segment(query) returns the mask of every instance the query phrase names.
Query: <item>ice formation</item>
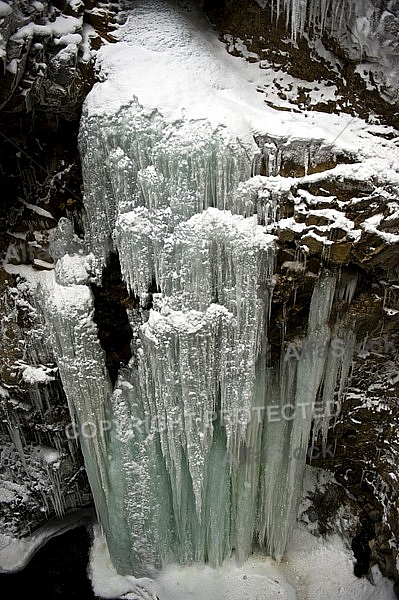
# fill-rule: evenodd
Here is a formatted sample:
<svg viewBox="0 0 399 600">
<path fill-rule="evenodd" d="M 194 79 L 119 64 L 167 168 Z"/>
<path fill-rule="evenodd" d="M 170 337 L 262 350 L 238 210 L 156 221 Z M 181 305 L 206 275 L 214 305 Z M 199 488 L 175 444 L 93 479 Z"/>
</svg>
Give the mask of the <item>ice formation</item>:
<svg viewBox="0 0 399 600">
<path fill-rule="evenodd" d="M 278 20 L 285 13 L 286 24 L 291 26 L 291 32 L 293 39 L 303 34 L 305 29 L 313 29 L 321 34 L 325 28 L 327 20 L 330 17 L 332 27 L 341 27 L 344 17 L 347 21 L 356 4 L 356 0 L 348 2 L 343 0 L 333 2 L 330 0 L 302 0 L 298 2 L 297 0 L 256 0 L 259 5 L 264 8 L 270 5 L 273 17 Z"/>
<path fill-rule="evenodd" d="M 293 43 L 304 34 L 314 35 L 317 39 L 325 32 L 335 38 L 353 61 L 358 63 L 356 70 L 369 85 L 373 78 L 383 98 L 389 102 L 398 102 L 398 46 L 397 41 L 399 22 L 398 4 L 393 0 L 378 2 L 371 0 L 255 0 L 260 7 L 271 11 L 272 20 L 285 20 L 285 25 L 290 30 Z"/>
<path fill-rule="evenodd" d="M 109 411 L 109 399 L 112 392 L 112 387 L 104 363 L 104 354 L 98 339 L 96 326 L 93 320 L 94 303 L 92 294 L 88 286 L 72 284 L 60 277 L 60 283 L 50 278 L 42 283 L 40 292 L 46 318 L 51 325 L 52 346 L 55 352 L 73 423 L 81 434 L 81 444 L 90 485 L 96 500 L 96 508 L 101 515 L 104 526 L 107 513 L 106 504 L 109 493 L 107 431 L 106 425 Z"/>
<path fill-rule="evenodd" d="M 256 0 L 261 9 L 270 6 L 273 17 L 278 19 L 285 14 L 286 24 L 291 26 L 291 33 L 294 40 L 306 31 L 313 30 L 321 35 L 327 27 L 331 31 L 342 32 L 353 19 L 360 38 L 364 36 L 366 38 L 373 26 L 372 21 L 376 20 L 375 7 L 370 1 L 348 0 L 260 0 Z M 381 24 L 389 14 L 394 15 L 395 7 L 394 2 L 385 2 L 385 11 L 383 6 L 377 8 L 377 14 L 382 17 Z M 358 43 L 362 43 L 359 38 Z"/>
<path fill-rule="evenodd" d="M 115 567 L 121 573 L 147 577 L 169 561 L 204 561 L 216 566 L 233 553 L 243 562 L 255 543 L 280 560 L 295 517 L 312 424 L 325 433 L 329 418 L 315 417 L 316 402 L 326 407 L 344 382 L 350 346 L 339 356 L 306 351 L 298 358 L 282 356 L 278 366 L 269 363 L 268 326 L 273 292 L 277 243 L 267 229 L 276 222 L 280 199 L 290 189 L 276 177 L 252 177 L 256 162 L 254 131 L 239 119 L 214 124 L 215 117 L 197 116 L 197 104 L 177 119 L 170 117 L 170 98 L 165 90 L 165 106 L 155 107 L 161 51 L 154 54 L 155 80 L 148 74 L 147 89 L 116 106 L 109 79 L 92 91 L 82 121 L 80 139 L 84 178 L 88 257 L 79 255 L 67 230 L 54 235 L 53 254 L 64 248 L 70 257 L 58 256 L 54 277 L 43 289 L 43 301 L 70 410 L 81 434 L 81 443 L 97 509 Z M 131 362 L 121 370 L 113 390 L 108 376 L 93 317 L 94 304 L 88 281 L 98 281 L 111 251 L 119 254 L 122 276 L 139 307 L 127 309 L 133 334 Z M 133 28 L 152 10 L 159 22 L 146 19 L 139 40 L 162 23 L 159 46 L 166 45 L 175 69 L 176 85 L 190 99 L 182 66 L 182 81 L 175 55 L 209 57 L 202 47 L 180 46 L 172 40 L 192 40 L 166 2 L 137 3 Z M 325 270 L 314 287 L 304 347 L 316 349 L 338 335 L 339 324 L 331 324 L 331 309 L 337 284 L 336 275 Z M 215 114 L 229 115 L 245 106 L 240 96 L 232 99 L 220 88 Z M 112 97 L 105 111 L 93 110 L 107 87 Z M 351 285 L 340 292 L 349 302 L 352 291 Z M 173 29 L 164 31 L 164 19 Z"/>
</svg>

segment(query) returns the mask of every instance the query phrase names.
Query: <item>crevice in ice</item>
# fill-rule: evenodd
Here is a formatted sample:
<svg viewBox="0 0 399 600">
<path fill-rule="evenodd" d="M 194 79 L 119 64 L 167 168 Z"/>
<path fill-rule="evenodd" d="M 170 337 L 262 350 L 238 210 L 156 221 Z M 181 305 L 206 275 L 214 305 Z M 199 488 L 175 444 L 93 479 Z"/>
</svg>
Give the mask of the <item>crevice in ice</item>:
<svg viewBox="0 0 399 600">
<path fill-rule="evenodd" d="M 101 345 L 106 354 L 106 364 L 112 383 L 115 383 L 120 366 L 128 364 L 131 357 L 131 347 L 132 333 L 125 308 L 137 306 L 137 302 L 134 297 L 129 296 L 121 276 L 119 260 L 117 253 L 111 253 L 102 275 L 101 286 L 93 285 L 94 303 L 95 309 L 93 319 L 98 327 L 98 334 Z"/>
</svg>

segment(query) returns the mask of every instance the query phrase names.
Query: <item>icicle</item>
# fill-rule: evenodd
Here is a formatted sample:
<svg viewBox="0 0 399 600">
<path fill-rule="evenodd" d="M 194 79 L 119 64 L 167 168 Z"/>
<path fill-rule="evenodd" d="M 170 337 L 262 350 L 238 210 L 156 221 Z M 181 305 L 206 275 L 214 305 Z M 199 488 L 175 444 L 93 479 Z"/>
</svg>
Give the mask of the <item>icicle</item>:
<svg viewBox="0 0 399 600">
<path fill-rule="evenodd" d="M 20 428 L 16 425 L 9 424 L 9 433 L 12 440 L 17 451 L 23 466 L 29 478 L 29 471 L 23 447 L 24 445 L 21 439 L 21 432 Z"/>
<path fill-rule="evenodd" d="M 279 175 L 281 167 L 281 152 L 279 148 L 273 142 L 269 142 L 264 144 L 263 149 L 263 155 L 266 172 L 266 176 L 275 176 Z"/>
<path fill-rule="evenodd" d="M 309 437 L 317 395 L 323 380 L 326 357 L 318 351 L 330 339 L 330 331 L 327 324 L 334 296 L 336 278 L 326 271 L 315 286 L 310 307 L 308 331 L 298 363 L 295 358 L 282 357 L 280 378 L 271 377 L 266 396 L 267 412 L 264 435 L 266 462 L 262 471 L 262 500 L 259 517 L 260 521 L 259 536 L 260 543 L 265 545 L 268 552 L 280 559 L 284 553 L 287 537 L 295 519 L 298 499 L 298 492 L 306 459 Z"/>
<path fill-rule="evenodd" d="M 358 279 L 358 273 L 342 272 L 337 289 L 337 296 L 339 301 L 343 301 L 349 305 L 352 301 L 357 287 Z"/>
</svg>

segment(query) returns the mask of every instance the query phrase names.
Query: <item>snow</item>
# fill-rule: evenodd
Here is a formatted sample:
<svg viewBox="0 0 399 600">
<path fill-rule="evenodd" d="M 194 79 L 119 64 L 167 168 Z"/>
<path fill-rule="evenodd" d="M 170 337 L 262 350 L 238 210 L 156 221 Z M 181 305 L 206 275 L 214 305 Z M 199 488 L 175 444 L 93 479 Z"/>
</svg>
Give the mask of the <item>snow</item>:
<svg viewBox="0 0 399 600">
<path fill-rule="evenodd" d="M 45 463 L 49 465 L 52 465 L 56 463 L 59 463 L 61 456 L 60 452 L 53 448 L 45 447 L 41 447 L 39 451 L 39 456 L 41 460 Z"/>
<path fill-rule="evenodd" d="M 12 9 L 6 2 L 2 1 L 0 1 L 0 18 L 3 18 L 8 16 L 12 13 Z"/>
<path fill-rule="evenodd" d="M 96 55 L 96 51 L 91 49 L 90 38 L 95 37 L 98 35 L 92 25 L 85 23 L 84 22 L 82 30 L 82 40 L 79 48 L 82 54 L 82 62 L 88 62 Z"/>
<path fill-rule="evenodd" d="M 82 19 L 70 16 L 60 15 L 53 22 L 49 21 L 44 25 L 40 25 L 32 22 L 20 28 L 11 36 L 10 40 L 18 40 L 35 35 L 38 36 L 47 36 L 56 37 L 74 33 L 82 27 Z"/>
<path fill-rule="evenodd" d="M 59 520 L 55 518 L 50 520 L 31 535 L 20 539 L 2 534 L 0 534 L 0 573 L 10 573 L 22 570 L 28 563 L 34 554 L 49 540 L 54 537 L 62 534 L 76 527 L 83 525 L 87 525 L 93 518 L 93 511 L 90 509 L 84 509 L 69 514 Z"/>
<path fill-rule="evenodd" d="M 310 216 L 312 215 L 318 217 L 324 217 L 331 222 L 329 225 L 317 225 L 318 229 L 323 232 L 332 229 L 336 228 L 340 228 L 347 232 L 356 239 L 360 238 L 361 234 L 361 230 L 354 230 L 354 222 L 346 217 L 343 213 L 334 209 L 321 209 L 317 210 L 311 209 L 313 210 L 306 210 L 306 214 Z"/>
<path fill-rule="evenodd" d="M 307 229 L 307 227 L 305 223 L 296 222 L 294 217 L 290 217 L 285 219 L 280 219 L 278 223 L 278 228 L 282 230 L 287 229 L 289 229 L 297 233 L 301 233 Z"/>
<path fill-rule="evenodd" d="M 254 59 L 259 60 L 258 54 L 248 51 L 244 41 L 239 38 L 235 38 L 229 34 L 225 34 L 223 39 L 227 41 L 229 45 L 229 52 L 235 50 L 241 53 L 241 55 L 247 59 Z"/>
<path fill-rule="evenodd" d="M 54 39 L 54 44 L 57 45 L 79 45 L 82 41 L 82 37 L 80 34 L 74 33 L 69 33 L 62 36 Z"/>
<path fill-rule="evenodd" d="M 72 255 L 67 254 L 56 262 L 55 270 L 56 280 L 61 284 L 65 286 L 72 285 L 86 285 L 89 281 L 89 274 L 93 257 L 92 255 L 80 255 L 76 254 Z"/>
<path fill-rule="evenodd" d="M 164 566 L 154 579 L 118 575 L 111 561 L 105 538 L 98 525 L 93 526 L 93 540 L 89 560 L 89 574 L 94 592 L 100 598 L 134 598 L 138 600 L 153 600 L 157 597 L 161 600 L 202 600 L 206 598 L 210 600 L 274 600 L 278 598 L 289 600 L 319 600 L 323 598 L 330 600 L 396 600 L 392 581 L 383 577 L 378 567 L 374 565 L 371 570 L 372 583 L 367 578 L 357 578 L 353 573 L 355 559 L 350 547 L 350 540 L 343 535 L 334 534 L 324 537 L 313 534 L 314 524 L 299 520 L 295 527 L 282 561 L 278 562 L 256 551 L 240 566 L 233 556 L 225 560 L 218 569 L 197 563 L 186 566 L 171 564 Z M 317 485 L 322 492 L 324 484 L 334 480 L 334 476 L 327 471 L 306 467 L 301 508 L 305 509 L 311 504 L 307 495 Z M 350 519 L 351 515 L 344 515 L 344 522 Z"/>
<path fill-rule="evenodd" d="M 394 244 L 399 243 L 399 234 L 390 233 L 379 230 L 377 227 L 381 222 L 384 218 L 384 214 L 379 214 L 371 217 L 365 220 L 361 225 L 361 226 L 366 232 L 373 233 L 379 236 L 381 240 L 388 244 Z"/>
<path fill-rule="evenodd" d="M 262 82 L 259 81 L 258 92 L 263 92 L 264 99 L 268 106 L 275 107 L 277 110 L 283 107 L 289 110 L 294 118 L 294 113 L 299 115 L 304 108 L 303 99 L 300 103 L 299 99 L 305 91 L 306 98 L 305 102 L 308 107 L 312 106 L 320 102 L 335 101 L 340 98 L 337 87 L 330 82 L 332 81 L 320 80 L 309 81 L 294 77 L 280 69 L 277 69 L 276 65 L 266 60 L 262 60 L 259 64 L 262 70 Z M 245 58 L 248 53 L 241 50 L 241 54 Z"/>
<path fill-rule="evenodd" d="M 40 269 L 52 270 L 54 268 L 54 264 L 40 259 L 34 258 L 33 262 L 33 266 L 35 266 Z"/>
<path fill-rule="evenodd" d="M 22 380 L 27 383 L 32 385 L 40 383 L 41 384 L 46 384 L 54 380 L 53 374 L 54 370 L 47 367 L 43 366 L 34 367 L 30 365 L 24 367 L 22 376 Z"/>
<path fill-rule="evenodd" d="M 6 70 L 15 75 L 17 73 L 18 69 L 19 62 L 18 59 L 12 59 L 11 61 L 7 63 Z"/>
<path fill-rule="evenodd" d="M 84 8 L 84 4 L 83 0 L 68 0 L 68 3 L 74 12 L 77 12 L 83 9 Z"/>
<path fill-rule="evenodd" d="M 330 85 L 332 86 L 327 86 L 321 89 L 317 87 L 310 91 L 309 95 L 312 104 L 332 102 L 336 102 L 339 98 L 338 93 L 338 88 L 334 85 Z"/>
<path fill-rule="evenodd" d="M 282 136 L 297 140 L 319 140 L 351 153 L 355 151 L 364 156 L 375 156 L 376 139 L 367 133 L 364 121 L 349 115 L 336 115 L 311 111 L 298 114 L 275 111 L 264 104 L 264 95 L 256 91 L 265 85 L 265 71 L 245 60 L 228 55 L 222 43 L 194 7 L 185 10 L 183 2 L 170 6 L 160 0 L 139 1 L 117 34 L 118 43 L 105 46 L 98 51 L 96 63 L 100 79 L 85 101 L 86 116 L 113 114 L 134 100 L 144 107 L 157 110 L 169 121 L 206 119 L 215 127 L 223 125 L 240 138 L 252 152 L 256 151 L 253 140 L 253 134 Z"/>
<path fill-rule="evenodd" d="M 382 576 L 377 566 L 372 567 L 373 584 L 367 579 L 354 577 L 353 568 L 354 559 L 349 544 L 337 535 L 329 536 L 325 539 L 315 537 L 303 527 L 299 526 L 295 531 L 288 546 L 282 566 L 283 572 L 293 581 L 297 594 L 298 600 L 315 600 L 321 598 L 340 600 L 395 600 L 396 596 L 393 590 L 393 583 Z"/>
<path fill-rule="evenodd" d="M 32 292 L 42 283 L 53 280 L 53 270 L 49 271 L 36 270 L 31 267 L 33 266 L 20 264 L 21 265 L 13 265 L 9 263 L 3 262 L 3 267 L 5 271 L 11 274 L 19 276 L 28 283 L 32 291 Z"/>
<path fill-rule="evenodd" d="M 213 569 L 208 566 L 199 564 L 183 567 L 174 564 L 164 568 L 155 580 L 141 579 L 118 575 L 111 562 L 105 540 L 98 527 L 94 527 L 94 541 L 91 549 L 89 574 L 91 579 L 94 592 L 99 598 L 132 598 L 153 600 L 157 597 L 163 600 L 201 600 L 205 598 L 209 600 L 256 600 L 273 600 L 277 597 L 282 600 L 297 600 L 297 596 L 293 587 L 283 571 L 275 561 L 260 555 L 251 557 L 242 567 L 238 567 L 234 558 L 225 561 L 219 569 Z"/>
<path fill-rule="evenodd" d="M 92 305 L 92 295 L 90 290 L 86 285 L 80 284 L 74 284 L 69 287 L 59 285 L 54 277 L 40 282 L 41 284 L 42 293 L 50 295 L 52 309 L 61 313 L 69 314 L 71 317 L 77 315 L 80 311 L 86 309 L 89 313 Z M 71 277 L 71 273 L 68 271 L 68 277 Z M 72 277 L 74 276 L 74 272 L 72 270 Z"/>
<path fill-rule="evenodd" d="M 233 555 L 218 568 L 214 569 L 206 565 L 197 563 L 187 566 L 172 564 L 166 566 L 152 579 L 118 575 L 112 564 L 103 533 L 96 524 L 93 529 L 94 537 L 89 560 L 89 574 L 95 594 L 100 598 L 129 598 L 153 600 L 157 597 L 163 600 L 201 600 L 205 597 L 211 600 L 243 600 L 248 598 L 259 600 L 274 600 L 278 597 L 289 600 L 317 600 L 324 598 L 338 600 L 395 600 L 393 582 L 383 577 L 377 566 L 371 568 L 372 584 L 368 579 L 355 577 L 353 573 L 354 559 L 349 540 L 336 534 L 323 537 L 312 534 L 313 524 L 301 520 L 297 523 L 283 558 L 280 563 L 255 551 L 244 564 L 238 565 Z M 307 494 L 317 484 L 322 492 L 324 484 L 335 480 L 327 471 L 307 467 L 305 471 L 302 510 L 306 509 L 310 504 Z M 348 522 L 349 515 L 343 515 L 344 522 Z"/>
<path fill-rule="evenodd" d="M 306 33 L 304 36 L 308 43 L 310 48 L 312 48 L 316 54 L 327 62 L 332 70 L 338 74 L 340 73 L 340 67 L 342 67 L 342 61 L 332 52 L 326 49 L 321 39 L 318 37 L 314 39 L 310 38 Z"/>
</svg>

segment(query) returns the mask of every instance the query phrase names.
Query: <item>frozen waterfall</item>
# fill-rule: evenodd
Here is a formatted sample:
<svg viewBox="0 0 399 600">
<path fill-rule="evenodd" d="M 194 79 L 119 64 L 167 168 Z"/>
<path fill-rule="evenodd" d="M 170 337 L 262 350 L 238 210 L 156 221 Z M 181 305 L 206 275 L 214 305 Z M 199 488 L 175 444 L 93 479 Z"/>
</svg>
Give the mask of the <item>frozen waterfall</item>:
<svg viewBox="0 0 399 600">
<path fill-rule="evenodd" d="M 277 238 L 267 231 L 278 216 L 279 190 L 274 178 L 253 176 L 258 152 L 250 122 L 257 118 L 258 110 L 245 105 L 239 83 L 229 95 L 219 81 L 231 71 L 209 64 L 216 109 L 206 118 L 202 102 L 189 103 L 195 91 L 195 67 L 218 55 L 203 29 L 193 30 L 188 18 L 165 2 L 137 2 L 136 11 L 126 27 L 126 37 L 115 49 L 118 74 L 132 61 L 146 60 L 147 73 L 141 81 L 132 70 L 130 98 L 121 86 L 113 87 L 112 78 L 97 84 L 88 98 L 81 124 L 80 143 L 84 178 L 86 222 L 86 258 L 74 250 L 72 239 L 64 243 L 70 256 L 58 258 L 54 282 L 43 290 L 43 302 L 72 416 L 80 432 L 81 443 L 97 510 L 115 567 L 122 574 L 150 576 L 167 563 L 200 561 L 219 566 L 231 553 L 244 562 L 255 544 L 280 560 L 295 517 L 312 424 L 324 433 L 330 419 L 314 415 L 317 402 L 327 407 L 337 386 L 342 388 L 349 351 L 334 359 L 324 354 L 304 352 L 298 358 L 282 354 L 278 364 L 270 363 L 268 333 L 278 248 Z M 89 282 L 99 282 L 110 252 L 117 252 L 125 285 L 138 302 L 126 311 L 133 333 L 131 362 L 120 370 L 115 386 L 111 385 L 93 319 L 94 304 Z M 304 346 L 318 349 L 337 335 L 331 313 L 337 276 L 327 270 L 321 273 L 313 292 Z M 168 81 L 160 87 L 160 69 L 167 64 L 187 106 L 174 112 Z M 193 45 L 198 38 L 202 42 L 189 52 L 182 42 Z M 148 41 L 149 24 L 157 43 Z M 72 278 L 65 262 L 75 264 Z"/>
</svg>

